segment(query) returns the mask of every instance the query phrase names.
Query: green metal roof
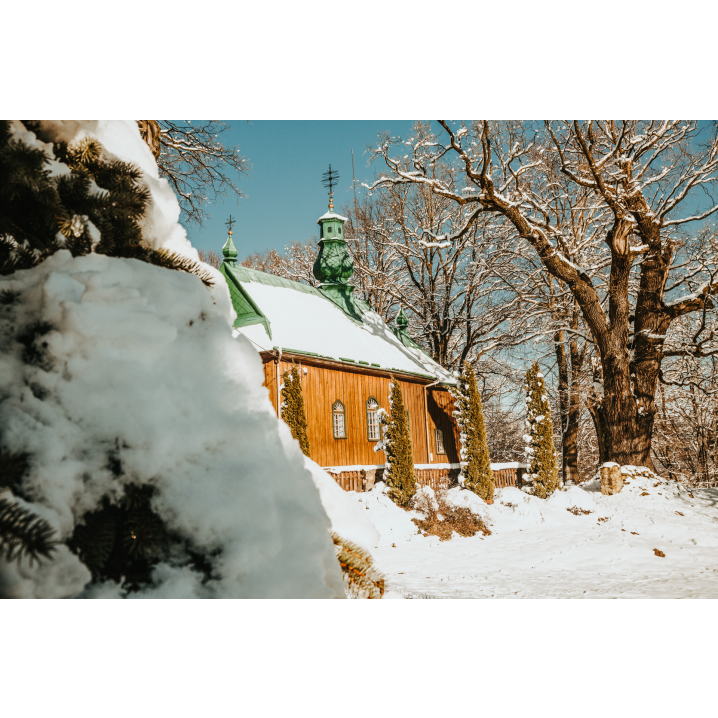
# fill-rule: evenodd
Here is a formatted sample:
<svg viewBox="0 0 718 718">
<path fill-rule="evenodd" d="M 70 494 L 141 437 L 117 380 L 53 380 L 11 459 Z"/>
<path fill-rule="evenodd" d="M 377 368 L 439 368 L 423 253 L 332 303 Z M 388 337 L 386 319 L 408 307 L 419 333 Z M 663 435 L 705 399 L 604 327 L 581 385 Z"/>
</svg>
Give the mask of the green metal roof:
<svg viewBox="0 0 718 718">
<path fill-rule="evenodd" d="M 224 261 L 220 269 L 227 279 L 233 306 L 237 314 L 237 319 L 234 324 L 235 327 L 262 324 L 265 328 L 270 339 L 272 338 L 270 322 L 250 296 L 247 288 L 242 286 L 242 282 L 255 282 L 270 286 L 285 288 L 316 296 L 337 306 L 349 319 L 358 324 L 363 323 L 344 309 L 339 303 L 335 302 L 319 288 L 239 265 Z M 428 356 L 427 352 L 421 347 L 402 328 L 396 327 L 390 329 L 404 346 L 417 349 Z M 369 312 L 373 311 L 368 302 L 355 297 L 354 303 L 361 312 Z M 429 375 L 403 370 L 395 369 L 393 370 L 424 377 Z M 342 361 L 365 364 L 366 362 L 339 357 Z M 309 351 L 286 350 L 312 355 Z M 371 367 L 380 365 L 372 363 Z"/>
<path fill-rule="evenodd" d="M 225 276 L 228 286 L 233 307 L 237 314 L 237 318 L 234 323 L 234 328 L 256 324 L 262 324 L 265 328 L 270 339 L 272 338 L 271 325 L 269 321 L 256 304 L 242 287 L 236 275 L 238 267 L 232 266 L 227 262 L 223 262 L 220 268 L 220 272 Z"/>
<path fill-rule="evenodd" d="M 233 275 L 241 282 L 257 282 L 266 285 L 291 289 L 309 294 L 313 294 L 326 300 L 326 296 L 318 289 L 314 287 L 260 271 L 245 267 L 240 265 L 236 265 L 227 269 Z M 222 265 L 224 267 L 226 263 Z"/>
<path fill-rule="evenodd" d="M 335 301 L 329 292 L 325 293 L 319 288 L 239 265 L 230 266 L 226 261 L 222 266 L 225 276 L 233 276 L 235 286 L 241 290 L 244 298 L 250 301 L 258 314 L 264 317 L 252 300 L 245 288 L 241 288 L 240 282 L 255 282 L 270 286 L 286 288 L 320 297 L 336 306 L 348 317 L 357 324 L 362 324 L 360 317 L 349 312 L 341 302 Z M 371 306 L 365 301 L 355 297 L 354 302 L 361 313 L 371 311 Z M 241 312 L 247 312 L 246 308 L 241 303 L 235 303 L 233 295 L 233 303 L 239 317 Z M 248 324 L 261 323 L 257 321 L 249 321 Z M 272 334 L 268 331 L 270 339 Z M 232 282 L 230 282 L 230 294 Z"/>
</svg>

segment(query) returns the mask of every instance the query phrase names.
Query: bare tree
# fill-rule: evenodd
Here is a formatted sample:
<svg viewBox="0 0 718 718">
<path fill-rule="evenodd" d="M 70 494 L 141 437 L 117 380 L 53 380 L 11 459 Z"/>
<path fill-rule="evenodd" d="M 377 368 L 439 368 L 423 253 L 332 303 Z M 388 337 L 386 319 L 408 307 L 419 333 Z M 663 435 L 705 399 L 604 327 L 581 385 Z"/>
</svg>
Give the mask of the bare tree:
<svg viewBox="0 0 718 718">
<path fill-rule="evenodd" d="M 286 245 L 283 254 L 270 247 L 262 253 L 256 252 L 241 262 L 243 266 L 279 276 L 313 286 L 319 284 L 313 275 L 313 267 L 318 251 L 316 237 L 303 242 L 295 241 L 290 245 Z"/>
<path fill-rule="evenodd" d="M 209 217 L 206 206 L 212 198 L 233 195 L 238 199 L 244 196 L 238 186 L 239 176 L 247 173 L 250 168 L 247 158 L 241 157 L 238 146 L 225 146 L 222 135 L 231 128 L 219 120 L 203 121 L 138 121 L 144 138 L 156 154 L 160 174 L 167 179 L 178 196 L 184 221 L 201 225 Z M 159 125 L 158 133 L 152 123 Z"/>
<path fill-rule="evenodd" d="M 354 282 L 372 306 L 378 306 L 385 319 L 391 321 L 400 304 L 409 311 L 411 336 L 441 365 L 453 369 L 468 361 L 474 364 L 494 350 L 521 340 L 507 331 L 507 321 L 518 301 L 510 282 L 504 278 L 514 274 L 516 257 L 505 241 L 506 229 L 484 217 L 454 242 L 435 242 L 425 235 L 427 227 L 433 233 L 452 231 L 464 223 L 464 212 L 452 202 L 420 185 L 382 185 L 357 208 L 347 207 L 344 211 L 349 217 L 349 245 L 355 266 Z M 434 170 L 448 187 L 456 185 L 450 168 L 441 166 Z"/>
<path fill-rule="evenodd" d="M 399 153 L 393 153 L 402 140 L 384 136 L 373 154 L 382 159 L 390 171 L 369 188 L 418 184 L 466 209 L 465 222 L 454 231 L 435 236 L 436 242 L 459 241 L 485 212 L 503 217 L 537 254 L 545 271 L 565 285 L 577 302 L 597 350 L 598 362 L 590 408 L 595 424 L 601 460 L 652 467 L 651 438 L 656 412 L 655 397 L 667 332 L 674 321 L 689 313 L 713 311 L 717 283 L 709 273 L 700 270 L 689 276 L 677 254 L 679 228 L 698 223 L 718 211 L 718 201 L 712 197 L 718 182 L 718 141 L 712 128 L 690 121 L 573 121 L 537 123 L 480 121 L 458 125 L 439 120 L 446 139 L 441 142 L 429 126 L 419 125 Z M 576 254 L 575 238 L 557 221 L 551 199 L 566 192 L 564 184 L 551 182 L 556 173 L 563 174 L 574 197 L 587 190 L 595 223 L 606 231 L 588 234 L 590 246 L 603 269 L 599 283 L 585 267 L 570 260 L 570 254 Z M 473 191 L 461 194 L 432 174 L 433 166 L 448 157 L 453 158 Z M 665 285 L 677 286 L 675 276 L 685 285 L 696 289 L 689 294 L 669 301 Z M 711 350 L 694 343 L 675 348 L 675 352 L 698 357 Z M 690 246 L 700 242 L 700 235 L 683 238 L 684 253 L 690 254 Z"/>
<path fill-rule="evenodd" d="M 223 261 L 223 257 L 218 253 L 214 250 L 209 250 L 199 249 L 198 252 L 200 261 L 204 262 L 208 264 L 216 269 L 219 269 Z"/>
</svg>

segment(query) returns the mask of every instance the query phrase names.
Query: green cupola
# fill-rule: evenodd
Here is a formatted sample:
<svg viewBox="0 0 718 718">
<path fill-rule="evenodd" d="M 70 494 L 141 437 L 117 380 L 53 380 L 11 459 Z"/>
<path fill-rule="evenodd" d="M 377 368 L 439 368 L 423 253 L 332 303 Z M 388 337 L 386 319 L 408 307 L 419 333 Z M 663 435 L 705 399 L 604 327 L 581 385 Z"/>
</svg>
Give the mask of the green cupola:
<svg viewBox="0 0 718 718">
<path fill-rule="evenodd" d="M 329 173 L 324 173 L 330 178 L 325 185 L 329 190 L 329 211 L 320 217 L 317 222 L 320 228 L 319 252 L 313 266 L 313 274 L 320 283 L 319 287 L 323 294 L 337 305 L 347 314 L 358 321 L 361 321 L 362 313 L 353 296 L 354 288 L 348 281 L 354 272 L 354 262 L 348 251 L 344 235 L 344 225 L 348 218 L 334 213 L 333 198 L 333 184 L 339 176 L 330 166 Z"/>
<path fill-rule="evenodd" d="M 348 219 L 332 212 L 328 212 L 317 220 L 320 227 L 320 250 L 313 267 L 313 273 L 316 279 L 324 285 L 337 284 L 343 284 L 349 286 L 347 280 L 353 275 L 354 269 L 353 261 L 348 252 L 343 232 L 343 225 Z"/>
<path fill-rule="evenodd" d="M 408 326 L 408 319 L 404 313 L 403 306 L 401 304 L 399 312 L 396 317 L 395 322 L 399 330 L 400 331 L 405 332 Z"/>
<path fill-rule="evenodd" d="M 238 253 L 234 244 L 233 245 L 232 236 L 233 232 L 230 230 L 228 233 L 228 237 L 226 242 L 222 249 L 222 253 L 224 257 L 224 262 L 227 262 L 231 266 L 235 265 Z"/>
<path fill-rule="evenodd" d="M 397 338 L 406 346 L 421 349 L 417 343 L 411 338 L 407 331 L 408 327 L 409 321 L 404 312 L 402 304 L 398 313 L 395 319 L 395 326 L 392 330 Z"/>
</svg>

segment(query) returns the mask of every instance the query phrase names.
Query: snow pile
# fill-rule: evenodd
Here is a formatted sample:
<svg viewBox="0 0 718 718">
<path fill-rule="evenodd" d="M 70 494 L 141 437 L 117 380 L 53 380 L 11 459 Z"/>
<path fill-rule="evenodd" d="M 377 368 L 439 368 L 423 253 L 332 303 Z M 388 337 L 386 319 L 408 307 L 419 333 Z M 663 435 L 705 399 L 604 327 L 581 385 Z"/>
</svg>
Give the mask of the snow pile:
<svg viewBox="0 0 718 718">
<path fill-rule="evenodd" d="M 356 544 L 370 553 L 378 545 L 379 533 L 361 508 L 348 493 L 341 488 L 334 478 L 310 458 L 305 457 L 305 465 L 310 471 L 320 494 L 322 503 L 330 519 L 332 530 L 343 538 Z"/>
<path fill-rule="evenodd" d="M 32 510 L 52 525 L 60 541 L 67 540 L 83 513 L 96 507 L 104 495 L 116 500 L 129 482 L 156 487 L 152 507 L 170 529 L 211 561 L 213 578 L 207 581 L 189 565 L 188 556 L 177 552 L 155 568 L 152 585 L 136 597 L 344 597 L 343 581 L 329 533 L 330 523 L 297 442 L 272 410 L 257 353 L 245 338 L 232 339 L 233 311 L 224 281 L 210 294 L 197 277 L 132 260 L 96 255 L 75 258 L 62 250 L 38 266 L 0 279 L 0 418 L 6 450 L 29 453 L 31 466 L 21 486 Z M 177 222 L 179 207 L 165 180 L 158 180 L 153 160 L 133 123 L 56 123 L 56 138 L 71 139 L 89 131 L 117 156 L 140 164 L 148 176 L 154 204 L 146 222 L 147 237 L 154 244 L 193 255 Z M 88 587 L 90 571 L 62 545 L 50 560 L 38 565 L 0 563 L 0 595 L 18 597 L 118 597 L 124 594 L 116 583 Z M 18 341 L 32 329 L 32 345 Z"/>
<path fill-rule="evenodd" d="M 718 597 L 718 489 L 685 489 L 675 482 L 633 472 L 619 494 L 604 497 L 600 491 L 600 480 L 554 492 L 548 499 L 540 499 L 512 487 L 497 489 L 491 506 L 468 491 L 455 487 L 445 494 L 451 504 L 468 507 L 483 519 L 493 533 L 489 536 L 455 537 L 442 543 L 435 537 L 423 537 L 410 519 L 417 514 L 394 507 L 379 485 L 372 493 L 351 495 L 364 508 L 382 537 L 373 554 L 378 567 L 387 576 L 387 588 L 409 597 Z"/>
<path fill-rule="evenodd" d="M 410 519 L 419 518 L 420 514 L 414 511 L 407 511 L 397 506 L 387 495 L 388 487 L 384 482 L 377 482 L 371 491 L 362 493 L 352 492 L 346 492 L 364 511 L 368 511 L 367 515 L 378 534 L 378 540 L 374 547 L 390 547 L 395 543 L 421 539 L 425 540 L 417 531 L 417 527 Z M 430 537 L 437 541 L 437 537 Z"/>
</svg>

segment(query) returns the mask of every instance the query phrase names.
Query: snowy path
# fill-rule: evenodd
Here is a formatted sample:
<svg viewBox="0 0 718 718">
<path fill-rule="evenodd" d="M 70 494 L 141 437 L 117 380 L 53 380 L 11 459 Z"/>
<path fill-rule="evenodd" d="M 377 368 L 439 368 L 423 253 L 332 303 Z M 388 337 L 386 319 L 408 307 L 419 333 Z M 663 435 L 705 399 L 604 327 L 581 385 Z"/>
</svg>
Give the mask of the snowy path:
<svg viewBox="0 0 718 718">
<path fill-rule="evenodd" d="M 645 479 L 635 479 L 618 496 L 602 496 L 594 483 L 588 490 L 576 487 L 557 494 L 546 502 L 512 489 L 498 490 L 493 507 L 481 503 L 481 511 L 494 533 L 487 537 L 455 538 L 444 542 L 414 534 L 406 522 L 410 516 L 389 504 L 386 495 L 356 494 L 383 537 L 373 552 L 378 567 L 387 575 L 387 587 L 408 597 L 445 598 L 718 598 L 718 489 L 693 490 L 693 498 L 673 483 L 655 484 Z M 565 509 L 575 505 L 593 512 L 587 515 L 574 515 Z M 654 548 L 664 552 L 666 557 L 655 556 Z"/>
</svg>

